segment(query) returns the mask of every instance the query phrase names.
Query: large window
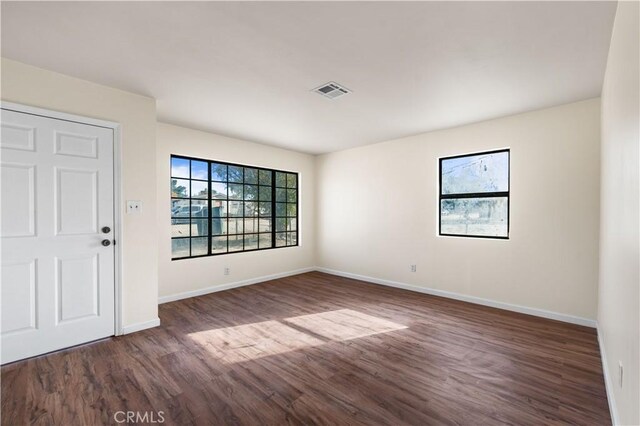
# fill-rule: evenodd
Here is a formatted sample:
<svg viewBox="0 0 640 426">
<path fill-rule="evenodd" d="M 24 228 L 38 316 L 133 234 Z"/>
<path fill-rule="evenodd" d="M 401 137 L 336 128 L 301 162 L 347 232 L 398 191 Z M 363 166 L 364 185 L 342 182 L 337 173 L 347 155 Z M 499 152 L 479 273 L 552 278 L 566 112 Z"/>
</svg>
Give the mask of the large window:
<svg viewBox="0 0 640 426">
<path fill-rule="evenodd" d="M 298 173 L 281 171 L 171 155 L 171 215 L 172 259 L 179 259 L 292 246 L 298 245 Z"/>
<path fill-rule="evenodd" d="M 450 157 L 440 159 L 440 207 L 440 235 L 494 238 L 508 239 L 509 232 L 509 149 Z"/>
</svg>

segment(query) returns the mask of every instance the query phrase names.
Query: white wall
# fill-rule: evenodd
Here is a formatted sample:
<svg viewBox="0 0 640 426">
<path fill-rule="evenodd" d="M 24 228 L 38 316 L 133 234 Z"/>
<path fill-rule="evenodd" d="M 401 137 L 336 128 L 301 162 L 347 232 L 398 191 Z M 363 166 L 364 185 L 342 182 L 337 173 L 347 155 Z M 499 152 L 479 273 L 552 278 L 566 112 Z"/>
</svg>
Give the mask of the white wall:
<svg viewBox="0 0 640 426">
<path fill-rule="evenodd" d="M 640 196 L 639 173 L 640 162 L 639 51 L 640 28 L 639 23 L 639 2 L 619 2 L 613 31 L 602 96 L 602 145 L 601 154 L 602 172 L 601 177 L 600 272 L 598 316 L 599 335 L 603 349 L 610 401 L 614 416 L 620 424 L 640 425 L 640 371 L 639 367 L 640 359 L 640 230 Z M 624 367 L 623 386 L 619 385 L 618 362 L 622 362 Z"/>
<path fill-rule="evenodd" d="M 159 291 L 161 300 L 170 300 L 216 287 L 224 288 L 227 284 L 314 267 L 315 263 L 314 210 L 315 165 L 313 156 L 171 125 L 158 122 L 157 131 L 157 197 L 158 201 L 157 228 L 159 239 Z M 170 216 L 170 158 L 171 154 L 299 172 L 300 183 L 299 218 L 300 223 L 299 246 L 254 252 L 171 261 Z M 230 268 L 230 275 L 224 276 L 224 267 Z"/>
<path fill-rule="evenodd" d="M 317 158 L 317 217 L 318 265 L 325 268 L 537 309 L 545 310 L 589 320 L 595 320 L 598 269 L 599 177 L 599 133 L 600 99 L 593 99 L 576 103 L 324 155 Z M 508 241 L 437 236 L 438 204 L 438 157 L 496 149 L 511 147 L 511 208 L 510 237 Z M 417 264 L 417 272 L 411 274 L 409 264 Z"/>
<path fill-rule="evenodd" d="M 124 215 L 122 248 L 124 261 L 123 268 L 123 323 L 125 327 L 157 320 L 157 234 L 155 229 L 156 207 L 156 177 L 155 162 L 149 160 L 155 158 L 155 100 L 148 98 L 2 58 L 1 66 L 2 100 L 121 123 L 122 147 L 123 199 L 142 200 L 144 209 L 140 215 Z"/>
</svg>

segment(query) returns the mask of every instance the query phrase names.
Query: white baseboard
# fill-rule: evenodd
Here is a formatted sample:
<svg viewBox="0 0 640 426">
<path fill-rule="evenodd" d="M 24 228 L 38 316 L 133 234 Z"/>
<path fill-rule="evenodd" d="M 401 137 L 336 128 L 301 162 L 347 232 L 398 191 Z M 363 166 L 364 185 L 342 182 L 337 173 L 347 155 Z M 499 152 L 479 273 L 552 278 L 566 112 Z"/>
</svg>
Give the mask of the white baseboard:
<svg viewBox="0 0 640 426">
<path fill-rule="evenodd" d="M 605 386 L 609 408 L 612 420 L 612 424 L 615 426 L 620 424 L 618 417 L 614 394 L 613 390 L 614 382 L 608 369 L 608 365 L 603 336 L 600 327 L 597 327 L 597 334 L 601 357 L 603 372 L 604 376 Z"/>
<path fill-rule="evenodd" d="M 329 269 L 321 267 L 316 267 L 317 271 L 348 278 L 369 282 L 375 284 L 393 287 L 448 298 L 472 303 L 541 317 L 565 322 L 595 328 L 596 326 L 596 321 L 590 319 L 534 308 L 517 305 L 471 296 L 430 288 L 413 285 L 400 282 L 382 279 Z"/>
<path fill-rule="evenodd" d="M 152 320 L 144 322 L 128 325 L 123 327 L 122 334 L 128 334 L 159 326 L 160 324 L 160 320 L 161 319 L 157 318 Z"/>
<path fill-rule="evenodd" d="M 402 289 L 458 300 L 541 317 L 579 325 L 596 328 L 595 320 L 529 307 L 507 303 L 430 288 L 424 287 L 388 280 L 320 267 L 311 267 L 244 280 L 166 296 L 159 297 L 158 303 L 161 304 L 231 289 L 255 284 L 271 280 L 314 271 L 324 272 L 329 274 Z"/>
<path fill-rule="evenodd" d="M 189 291 L 172 295 L 159 297 L 158 303 L 161 304 L 188 298 L 199 296 L 207 294 L 231 289 L 245 286 L 290 276 L 314 271 L 317 269 L 313 267 L 306 268 L 279 273 L 240 281 L 218 285 L 196 290 Z"/>
</svg>

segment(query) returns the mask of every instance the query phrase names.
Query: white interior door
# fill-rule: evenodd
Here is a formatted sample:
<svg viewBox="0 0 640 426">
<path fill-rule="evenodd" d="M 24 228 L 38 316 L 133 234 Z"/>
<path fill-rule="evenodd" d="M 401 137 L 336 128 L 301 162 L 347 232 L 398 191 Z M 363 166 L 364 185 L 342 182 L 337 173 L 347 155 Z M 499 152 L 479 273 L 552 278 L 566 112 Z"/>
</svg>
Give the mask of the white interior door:
<svg viewBox="0 0 640 426">
<path fill-rule="evenodd" d="M 2 109 L 1 113 L 0 154 L 0 205 L 1 273 L 1 360 L 2 364 L 114 335 L 114 243 L 113 136 L 112 129 Z"/>
</svg>

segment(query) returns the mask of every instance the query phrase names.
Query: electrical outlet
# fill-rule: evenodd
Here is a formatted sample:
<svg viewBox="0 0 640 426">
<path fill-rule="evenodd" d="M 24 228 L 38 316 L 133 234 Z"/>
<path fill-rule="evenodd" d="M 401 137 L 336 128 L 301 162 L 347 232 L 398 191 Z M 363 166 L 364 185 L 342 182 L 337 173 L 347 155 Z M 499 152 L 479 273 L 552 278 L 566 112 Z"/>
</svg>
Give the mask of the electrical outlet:
<svg viewBox="0 0 640 426">
<path fill-rule="evenodd" d="M 230 275 L 230 268 L 226 267 L 224 269 L 224 275 Z"/>
<path fill-rule="evenodd" d="M 619 369 L 618 373 L 619 379 L 619 385 L 622 389 L 623 385 L 623 365 L 621 361 L 619 361 Z"/>
<path fill-rule="evenodd" d="M 141 212 L 142 206 L 142 201 L 136 200 L 127 200 L 126 204 L 127 210 L 127 214 L 138 214 Z"/>
<path fill-rule="evenodd" d="M 412 272 L 416 272 L 417 270 L 417 265 L 410 265 L 410 271 Z"/>
</svg>

